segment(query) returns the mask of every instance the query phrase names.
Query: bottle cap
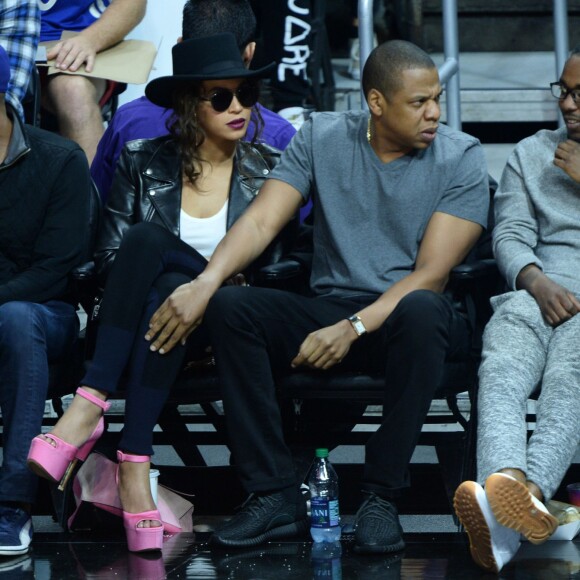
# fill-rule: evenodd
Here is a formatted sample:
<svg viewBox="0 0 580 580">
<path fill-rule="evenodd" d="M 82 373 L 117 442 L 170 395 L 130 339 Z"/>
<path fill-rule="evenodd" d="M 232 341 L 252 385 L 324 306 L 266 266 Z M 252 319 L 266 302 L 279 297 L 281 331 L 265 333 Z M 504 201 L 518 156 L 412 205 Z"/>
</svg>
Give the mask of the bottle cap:
<svg viewBox="0 0 580 580">
<path fill-rule="evenodd" d="M 329 452 L 328 449 L 324 448 L 319 448 L 318 450 L 317 448 L 315 454 L 317 458 L 326 458 L 329 456 Z"/>
</svg>

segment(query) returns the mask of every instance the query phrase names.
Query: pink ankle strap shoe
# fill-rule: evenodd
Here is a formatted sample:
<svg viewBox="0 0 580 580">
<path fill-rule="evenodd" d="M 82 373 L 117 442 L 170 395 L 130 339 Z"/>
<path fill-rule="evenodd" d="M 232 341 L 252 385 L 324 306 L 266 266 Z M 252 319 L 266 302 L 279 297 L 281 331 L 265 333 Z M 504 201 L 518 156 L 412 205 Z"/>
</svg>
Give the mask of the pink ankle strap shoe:
<svg viewBox="0 0 580 580">
<path fill-rule="evenodd" d="M 159 510 L 155 509 L 133 514 L 123 510 L 123 521 L 127 539 L 128 549 L 132 552 L 140 552 L 156 550 L 161 550 L 163 542 L 163 537 L 164 529 Z M 127 462 L 134 463 L 145 463 L 150 462 L 150 456 L 129 454 L 118 450 L 117 455 L 119 463 Z M 145 521 L 158 521 L 160 525 L 149 527 L 139 527 L 139 524 Z M 117 470 L 117 484 L 119 476 Z"/>
<path fill-rule="evenodd" d="M 32 440 L 27 460 L 28 467 L 39 476 L 52 481 L 60 481 L 58 489 L 62 491 L 71 476 L 78 461 L 85 461 L 97 441 L 104 431 L 104 420 L 101 416 L 97 425 L 87 441 L 78 447 L 74 446 L 51 434 L 39 435 Z M 110 404 L 100 399 L 79 387 L 75 393 L 101 408 L 105 413 L 110 408 Z"/>
</svg>

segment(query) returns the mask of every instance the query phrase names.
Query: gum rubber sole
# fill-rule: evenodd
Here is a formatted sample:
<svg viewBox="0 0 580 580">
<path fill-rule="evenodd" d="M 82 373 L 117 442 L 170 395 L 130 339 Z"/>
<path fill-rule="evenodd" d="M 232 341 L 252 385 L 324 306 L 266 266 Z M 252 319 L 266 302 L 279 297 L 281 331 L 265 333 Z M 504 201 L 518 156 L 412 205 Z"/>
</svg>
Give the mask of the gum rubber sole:
<svg viewBox="0 0 580 580">
<path fill-rule="evenodd" d="M 525 485 L 511 477 L 500 474 L 493 474 L 488 477 L 485 486 L 486 494 L 490 505 L 496 518 L 499 523 L 520 533 L 529 541 L 534 544 L 540 544 L 546 541 L 554 532 L 558 525 L 557 519 L 546 511 L 544 511 L 535 504 L 530 493 Z"/>
<path fill-rule="evenodd" d="M 476 564 L 485 570 L 495 573 L 499 572 L 498 566 L 493 553 L 491 534 L 489 527 L 476 497 L 476 486 L 475 482 L 469 481 L 464 481 L 457 489 L 455 493 L 453 503 L 455 511 L 468 536 L 470 544 L 470 551 L 472 558 Z"/>
<path fill-rule="evenodd" d="M 352 550 L 356 553 L 361 554 L 392 554 L 403 551 L 406 547 L 405 541 L 401 540 L 395 544 L 388 545 L 370 544 L 358 544 L 356 542 Z"/>
</svg>

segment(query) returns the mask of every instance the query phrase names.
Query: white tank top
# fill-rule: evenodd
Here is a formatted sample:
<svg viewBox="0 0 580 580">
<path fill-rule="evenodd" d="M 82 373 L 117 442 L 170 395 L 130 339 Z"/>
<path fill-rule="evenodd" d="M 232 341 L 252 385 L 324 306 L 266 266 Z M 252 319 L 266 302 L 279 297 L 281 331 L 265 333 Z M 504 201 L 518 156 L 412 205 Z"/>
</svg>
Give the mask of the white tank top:
<svg viewBox="0 0 580 580">
<path fill-rule="evenodd" d="M 226 233 L 227 215 L 229 200 L 226 200 L 224 206 L 213 216 L 206 218 L 199 218 L 190 216 L 181 208 L 180 215 L 180 238 L 187 244 L 195 249 L 209 261 L 215 249 Z"/>
</svg>

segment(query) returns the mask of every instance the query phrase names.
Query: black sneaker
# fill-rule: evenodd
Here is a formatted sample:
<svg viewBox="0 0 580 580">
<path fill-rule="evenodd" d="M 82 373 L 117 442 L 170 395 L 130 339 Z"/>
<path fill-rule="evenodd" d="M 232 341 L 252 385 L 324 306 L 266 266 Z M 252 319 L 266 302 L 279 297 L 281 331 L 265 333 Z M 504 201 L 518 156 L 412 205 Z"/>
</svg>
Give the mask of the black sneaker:
<svg viewBox="0 0 580 580">
<path fill-rule="evenodd" d="M 211 538 L 211 544 L 229 547 L 242 547 L 255 546 L 267 541 L 294 536 L 305 533 L 309 526 L 306 510 L 306 500 L 297 492 L 297 503 L 288 502 L 280 491 L 271 495 L 259 496 L 252 494 L 234 517 L 217 528 Z"/>
<path fill-rule="evenodd" d="M 355 542 L 354 551 L 358 553 L 389 553 L 403 550 L 405 546 L 402 536 L 402 530 L 395 505 L 386 500 L 381 498 L 374 493 L 370 492 L 356 514 L 355 529 Z"/>
</svg>

